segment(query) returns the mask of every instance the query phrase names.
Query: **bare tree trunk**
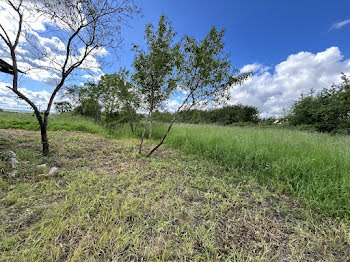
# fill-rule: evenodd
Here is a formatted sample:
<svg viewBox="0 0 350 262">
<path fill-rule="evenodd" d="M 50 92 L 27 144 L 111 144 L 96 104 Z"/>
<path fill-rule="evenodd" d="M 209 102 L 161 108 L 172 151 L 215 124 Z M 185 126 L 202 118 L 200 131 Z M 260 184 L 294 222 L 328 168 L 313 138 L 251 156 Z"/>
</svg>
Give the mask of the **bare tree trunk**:
<svg viewBox="0 0 350 262">
<path fill-rule="evenodd" d="M 149 141 L 151 145 L 152 133 L 152 115 L 154 104 L 154 90 L 152 86 L 151 96 L 150 111 L 150 122 L 149 137 Z"/>
<path fill-rule="evenodd" d="M 173 118 L 169 125 L 169 126 L 166 132 L 158 145 L 157 145 L 148 153 L 147 157 L 150 157 L 154 152 L 155 151 L 163 144 L 173 125 L 177 118 L 179 114 L 177 113 Z"/>
<path fill-rule="evenodd" d="M 47 135 L 47 125 L 44 124 L 40 126 L 41 130 L 41 138 L 42 148 L 43 156 L 48 156 L 49 154 L 49 143 Z"/>
<path fill-rule="evenodd" d="M 49 111 L 45 111 L 44 116 L 44 117 L 43 121 L 39 121 L 39 123 L 41 130 L 41 139 L 43 151 L 43 156 L 48 156 L 50 151 L 49 150 L 49 143 L 48 139 L 47 132 L 48 121 Z M 40 113 L 39 114 L 40 116 Z"/>
<path fill-rule="evenodd" d="M 150 113 L 150 120 L 149 135 L 149 141 L 151 144 L 152 138 L 152 110 Z"/>
<path fill-rule="evenodd" d="M 143 142 L 147 126 L 150 115 L 150 113 L 149 113 L 146 119 L 144 129 L 142 135 L 140 144 L 139 149 L 139 154 L 143 153 L 142 152 L 142 150 Z"/>
<path fill-rule="evenodd" d="M 189 98 L 193 93 L 193 91 L 191 91 L 187 96 L 180 107 L 177 110 L 172 120 L 169 125 L 167 130 L 160 142 L 160 143 L 155 146 L 147 155 L 147 157 L 150 157 L 164 142 L 172 127 L 174 123 L 179 116 L 185 112 L 188 112 L 195 104 L 196 103 L 192 103 L 185 111 L 181 111 L 182 109 L 186 104 Z"/>
<path fill-rule="evenodd" d="M 132 109 L 129 105 L 127 108 L 128 108 L 129 116 L 130 127 L 132 132 L 133 133 L 134 133 L 133 118 L 133 114 Z"/>
</svg>

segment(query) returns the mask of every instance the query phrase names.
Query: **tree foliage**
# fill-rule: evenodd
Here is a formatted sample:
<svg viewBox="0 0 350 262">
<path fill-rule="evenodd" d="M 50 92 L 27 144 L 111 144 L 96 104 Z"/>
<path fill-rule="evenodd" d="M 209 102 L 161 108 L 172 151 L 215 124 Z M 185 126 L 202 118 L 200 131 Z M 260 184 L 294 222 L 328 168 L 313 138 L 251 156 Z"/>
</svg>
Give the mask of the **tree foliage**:
<svg viewBox="0 0 350 262">
<path fill-rule="evenodd" d="M 64 113 L 72 111 L 73 108 L 71 103 L 67 101 L 62 101 L 58 102 L 55 102 L 54 105 L 57 112 L 61 114 Z"/>
<path fill-rule="evenodd" d="M 117 112 L 121 114 L 126 113 L 132 132 L 134 132 L 134 122 L 136 115 L 136 111 L 139 107 L 140 103 L 140 97 L 138 91 L 134 86 L 130 77 L 130 72 L 122 68 L 118 73 L 103 75 L 101 79 L 98 84 L 102 92 L 101 100 L 106 116 L 106 121 L 112 120 L 113 114 Z"/>
<path fill-rule="evenodd" d="M 341 74 L 342 84 L 334 85 L 329 89 L 325 88 L 315 96 L 313 91 L 306 95 L 302 95 L 293 105 L 289 113 L 286 117 L 292 125 L 311 125 L 315 127 L 317 131 L 324 132 L 334 132 L 342 130 L 350 130 L 350 79 L 345 74 Z"/>
<path fill-rule="evenodd" d="M 213 26 L 208 34 L 203 40 L 199 41 L 192 37 L 186 36 L 182 39 L 180 54 L 181 54 L 181 61 L 177 67 L 179 78 L 177 83 L 179 90 L 183 92 L 185 96 L 182 103 L 175 112 L 169 126 L 159 144 L 152 149 L 147 156 L 149 156 L 162 145 L 165 139 L 169 133 L 173 124 L 182 113 L 188 111 L 197 105 L 205 106 L 214 103 L 219 103 L 230 98 L 230 93 L 228 92 L 232 85 L 239 84 L 249 77 L 251 73 L 239 74 L 239 70 L 233 69 L 229 59 L 229 55 L 224 53 L 224 41 L 223 43 L 224 30 L 219 31 Z"/>
<path fill-rule="evenodd" d="M 150 118 L 150 129 L 149 136 L 151 141 L 152 129 L 152 114 L 170 95 L 176 87 L 176 76 L 175 67 L 178 66 L 179 49 L 179 45 L 174 44 L 174 38 L 176 34 L 169 20 L 162 14 L 159 21 L 156 29 L 152 24 L 147 24 L 145 31 L 145 39 L 147 43 L 147 50 L 141 50 L 138 46 L 134 46 L 136 53 L 133 64 L 134 72 L 133 78 L 138 87 L 143 98 L 143 105 L 148 114 L 142 136 L 139 150 L 141 153 L 142 149 L 143 141 L 148 121 Z"/>
<path fill-rule="evenodd" d="M 73 85 L 66 88 L 64 96 L 69 97 L 71 101 L 75 101 L 75 106 L 74 111 L 82 115 L 93 117 L 95 117 L 97 123 L 102 120 L 106 125 L 110 126 L 115 122 L 129 122 L 132 132 L 134 132 L 134 121 L 136 117 L 136 111 L 139 107 L 140 101 L 138 90 L 135 89 L 131 80 L 129 71 L 122 69 L 116 73 L 103 75 L 98 82 L 89 82 L 84 84 L 83 86 L 79 85 Z M 100 119 L 102 115 L 104 119 Z"/>
<path fill-rule="evenodd" d="M 231 124 L 240 122 L 244 122 L 259 123 L 259 112 L 257 108 L 252 106 L 244 105 L 234 105 L 232 106 L 223 106 L 225 107 L 209 110 L 203 110 L 193 109 L 189 111 L 182 114 L 178 119 L 179 122 L 188 123 L 193 123 L 198 124 L 198 123 L 230 125 Z"/>
<path fill-rule="evenodd" d="M 99 102 L 102 95 L 102 91 L 100 87 L 96 83 L 92 82 L 86 82 L 83 86 L 79 85 L 74 85 L 67 87 L 65 91 L 64 96 L 68 97 L 70 100 L 75 102 L 75 106 L 74 111 L 82 115 L 87 116 L 94 117 L 97 124 L 100 120 L 101 110 L 102 108 Z"/>
</svg>

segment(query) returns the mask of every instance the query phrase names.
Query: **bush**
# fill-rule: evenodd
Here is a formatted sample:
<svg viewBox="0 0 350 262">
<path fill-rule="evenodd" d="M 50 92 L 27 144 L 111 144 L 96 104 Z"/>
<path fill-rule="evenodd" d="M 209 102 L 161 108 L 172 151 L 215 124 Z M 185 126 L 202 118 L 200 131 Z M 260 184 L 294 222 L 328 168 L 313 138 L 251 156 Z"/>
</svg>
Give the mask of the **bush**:
<svg viewBox="0 0 350 262">
<path fill-rule="evenodd" d="M 320 132 L 337 132 L 341 130 L 350 130 L 350 79 L 343 74 L 341 77 L 343 81 L 340 85 L 334 85 L 329 89 L 323 89 L 321 92 L 314 96 L 314 92 L 311 91 L 309 94 L 301 96 L 298 101 L 295 102 L 286 118 L 291 124 L 296 126 L 301 125 L 309 125 L 315 127 L 316 130 Z"/>
</svg>

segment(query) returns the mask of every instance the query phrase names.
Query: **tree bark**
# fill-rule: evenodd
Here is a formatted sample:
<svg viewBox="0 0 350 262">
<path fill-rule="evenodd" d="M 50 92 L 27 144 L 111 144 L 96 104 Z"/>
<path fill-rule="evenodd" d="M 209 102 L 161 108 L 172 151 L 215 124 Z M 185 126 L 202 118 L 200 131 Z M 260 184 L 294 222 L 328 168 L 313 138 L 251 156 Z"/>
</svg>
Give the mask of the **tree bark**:
<svg viewBox="0 0 350 262">
<path fill-rule="evenodd" d="M 140 144 L 139 149 L 139 154 L 143 153 L 142 152 L 142 150 L 143 142 L 147 126 L 150 114 L 151 113 L 149 113 L 146 119 L 144 129 L 142 135 Z"/>
<path fill-rule="evenodd" d="M 149 135 L 149 141 L 151 144 L 152 138 L 152 110 L 150 113 L 150 120 Z"/>
<path fill-rule="evenodd" d="M 133 115 L 132 108 L 130 106 L 126 107 L 128 108 L 129 117 L 130 127 L 133 134 L 134 132 L 133 119 Z"/>
<path fill-rule="evenodd" d="M 149 137 L 149 141 L 151 144 L 152 134 L 152 114 L 154 107 L 154 90 L 152 86 L 151 96 L 150 111 L 150 122 Z"/>
<path fill-rule="evenodd" d="M 166 132 L 161 140 L 159 144 L 158 144 L 148 153 L 147 157 L 150 157 L 164 142 L 172 127 L 174 122 L 175 122 L 178 116 L 178 114 L 176 114 L 173 118 Z"/>
<path fill-rule="evenodd" d="M 49 154 L 49 143 L 47 135 L 47 125 L 43 124 L 40 126 L 41 130 L 41 136 L 42 148 L 43 156 L 48 156 Z"/>
</svg>

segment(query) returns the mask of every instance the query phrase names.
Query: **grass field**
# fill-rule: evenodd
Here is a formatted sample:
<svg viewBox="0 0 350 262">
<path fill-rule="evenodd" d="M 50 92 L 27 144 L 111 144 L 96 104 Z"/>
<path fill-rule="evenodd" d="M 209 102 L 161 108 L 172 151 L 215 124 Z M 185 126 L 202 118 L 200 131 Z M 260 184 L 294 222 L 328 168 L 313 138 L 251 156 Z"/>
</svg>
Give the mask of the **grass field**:
<svg viewBox="0 0 350 262">
<path fill-rule="evenodd" d="M 109 130 L 93 123 L 91 119 L 68 115 L 54 115 L 50 117 L 49 130 L 52 152 L 50 158 L 37 158 L 40 151 L 39 132 L 35 118 L 31 114 L 3 112 L 0 116 L 0 151 L 13 150 L 17 153 L 21 164 L 18 177 L 14 179 L 6 176 L 0 177 L 0 234 L 2 261 L 82 261 L 91 256 L 91 261 L 108 260 L 181 260 L 274 261 L 350 261 L 350 148 L 350 137 L 304 132 L 294 130 L 247 127 L 228 127 L 208 125 L 175 125 L 161 150 L 149 159 L 137 154 L 137 143 L 142 131 L 141 124 L 133 135 L 126 124 Z M 60 177 L 43 180 L 35 166 L 44 162 L 60 167 Z M 155 124 L 152 135 L 156 142 L 161 137 L 166 126 L 162 124 Z M 145 152 L 151 148 L 147 141 Z M 112 240 L 117 235 L 117 244 Z"/>
<path fill-rule="evenodd" d="M 350 136 L 332 136 L 327 134 L 311 133 L 285 129 L 276 129 L 245 127 L 228 127 L 208 125 L 188 125 L 180 124 L 174 126 L 165 143 L 174 148 L 180 149 L 184 152 L 204 157 L 215 162 L 229 170 L 242 172 L 242 179 L 254 179 L 259 183 L 281 192 L 291 194 L 296 197 L 302 202 L 326 214 L 341 218 L 350 219 Z M 140 138 L 142 130 L 141 125 L 134 134 L 131 133 L 128 125 L 121 125 L 115 129 L 107 131 L 95 124 L 90 119 L 77 116 L 65 115 L 53 115 L 49 123 L 49 130 L 58 130 L 79 131 L 104 135 L 112 138 L 123 139 Z M 38 130 L 35 118 L 29 114 L 14 113 L 0 113 L 0 128 L 20 128 L 30 130 Z M 155 140 L 160 139 L 167 125 L 156 124 L 153 129 L 153 136 Z"/>
<path fill-rule="evenodd" d="M 168 145 L 188 153 L 198 155 L 214 161 L 230 170 L 239 170 L 245 178 L 254 178 L 260 183 L 285 193 L 289 193 L 295 196 L 304 203 L 318 210 L 336 217 L 350 218 L 350 136 L 332 136 L 327 134 L 311 133 L 285 129 L 274 129 L 246 127 L 227 127 L 207 125 L 185 125 L 181 124 L 174 127 L 166 141 Z M 121 138 L 131 137 L 127 127 L 123 127 L 115 131 L 114 136 Z M 153 130 L 154 139 L 160 139 L 166 127 L 162 125 L 156 125 Z M 140 136 L 141 130 L 140 128 L 135 136 Z"/>
<path fill-rule="evenodd" d="M 251 180 L 244 180 L 245 175 L 238 170 L 230 170 L 212 161 L 163 147 L 149 159 L 137 153 L 138 140 L 111 140 L 98 135 L 93 135 L 80 132 L 54 131 L 49 132 L 52 154 L 46 158 L 38 157 L 41 148 L 39 132 L 14 129 L 0 129 L 0 150 L 14 150 L 21 164 L 15 178 L 2 174 L 0 178 L 0 261 L 156 261 L 350 261 L 350 226 L 348 222 L 325 216 L 301 204 L 293 198 L 280 193 L 271 191 Z M 43 170 L 38 170 L 35 166 L 42 163 L 59 168 L 59 174 L 50 177 L 42 176 Z M 146 150 L 150 149 L 146 143 Z"/>
<path fill-rule="evenodd" d="M 79 131 L 94 134 L 107 134 L 104 128 L 100 126 L 93 123 L 91 119 L 73 115 L 69 114 L 65 114 L 61 115 L 57 114 L 51 114 L 49 119 L 48 130 L 51 131 L 63 130 L 66 131 Z M 33 113 L 25 112 L 0 112 L 0 129 L 21 129 L 37 131 L 40 130 L 37 120 Z"/>
</svg>

